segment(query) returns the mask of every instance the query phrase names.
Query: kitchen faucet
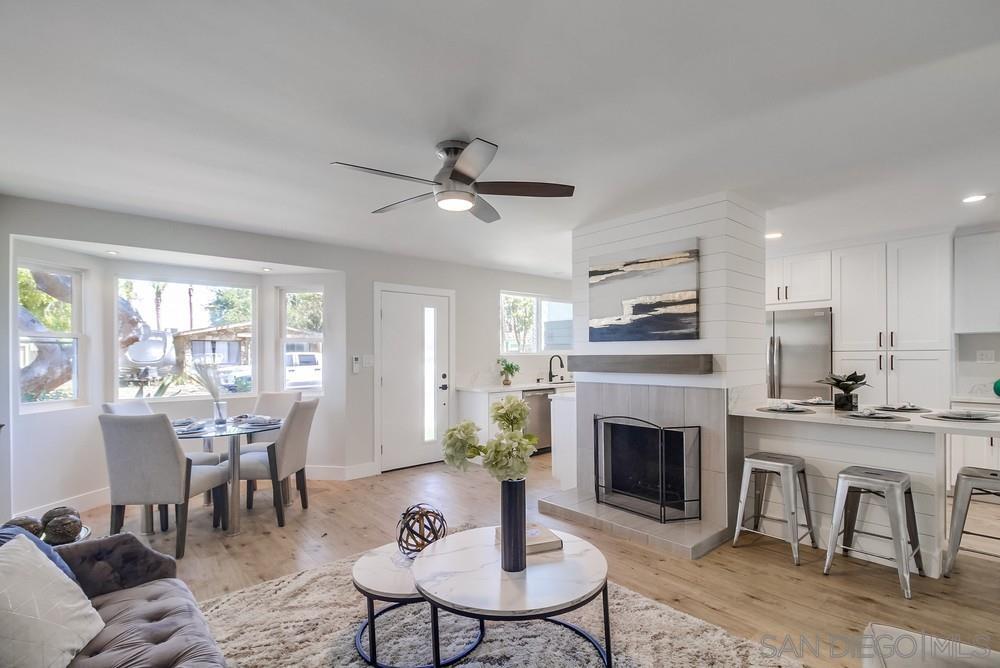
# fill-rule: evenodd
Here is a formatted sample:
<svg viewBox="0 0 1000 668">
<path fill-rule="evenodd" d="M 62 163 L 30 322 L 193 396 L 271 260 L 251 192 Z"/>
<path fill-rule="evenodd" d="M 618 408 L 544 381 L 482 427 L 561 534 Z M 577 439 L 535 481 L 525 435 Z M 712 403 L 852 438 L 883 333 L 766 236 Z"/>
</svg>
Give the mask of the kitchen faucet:
<svg viewBox="0 0 1000 668">
<path fill-rule="evenodd" d="M 552 363 L 553 359 L 558 360 L 560 368 L 565 369 L 565 366 L 562 359 L 558 354 L 555 354 L 550 357 L 549 362 L 549 366 L 548 379 L 550 383 L 554 381 L 555 377 L 552 367 Z"/>
</svg>

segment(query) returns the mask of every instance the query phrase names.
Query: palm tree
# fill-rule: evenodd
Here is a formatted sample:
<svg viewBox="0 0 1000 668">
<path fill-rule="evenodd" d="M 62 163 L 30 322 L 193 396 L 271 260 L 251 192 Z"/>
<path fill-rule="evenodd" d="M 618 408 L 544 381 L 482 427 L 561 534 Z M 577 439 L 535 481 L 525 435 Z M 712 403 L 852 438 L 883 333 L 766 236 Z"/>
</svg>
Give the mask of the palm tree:
<svg viewBox="0 0 1000 668">
<path fill-rule="evenodd" d="M 154 304 L 156 327 L 157 331 L 161 329 L 161 315 L 162 295 L 167 286 L 167 283 L 159 283 L 155 282 L 151 284 L 154 294 Z"/>
</svg>

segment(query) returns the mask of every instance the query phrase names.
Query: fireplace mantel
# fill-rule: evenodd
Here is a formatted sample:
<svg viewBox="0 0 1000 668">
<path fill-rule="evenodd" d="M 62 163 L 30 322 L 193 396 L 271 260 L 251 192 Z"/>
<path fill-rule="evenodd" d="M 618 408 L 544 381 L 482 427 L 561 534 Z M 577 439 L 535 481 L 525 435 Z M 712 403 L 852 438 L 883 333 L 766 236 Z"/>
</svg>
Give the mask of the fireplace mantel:
<svg viewBox="0 0 1000 668">
<path fill-rule="evenodd" d="M 575 372 L 630 373 L 700 375 L 707 375 L 714 373 L 713 358 L 712 354 L 647 354 L 643 355 L 568 355 L 568 371 Z"/>
</svg>

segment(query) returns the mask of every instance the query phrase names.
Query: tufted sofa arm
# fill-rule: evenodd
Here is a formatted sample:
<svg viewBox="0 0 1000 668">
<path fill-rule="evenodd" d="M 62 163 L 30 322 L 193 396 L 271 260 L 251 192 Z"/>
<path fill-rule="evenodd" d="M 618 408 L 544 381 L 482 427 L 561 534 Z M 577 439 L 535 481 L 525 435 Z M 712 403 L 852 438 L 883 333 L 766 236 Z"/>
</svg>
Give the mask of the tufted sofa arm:
<svg viewBox="0 0 1000 668">
<path fill-rule="evenodd" d="M 176 563 L 174 559 L 145 546 L 133 534 L 125 533 L 102 538 L 59 546 L 55 549 L 72 570 L 85 594 L 90 598 L 116 591 L 133 587 L 158 579 L 176 577 Z"/>
</svg>

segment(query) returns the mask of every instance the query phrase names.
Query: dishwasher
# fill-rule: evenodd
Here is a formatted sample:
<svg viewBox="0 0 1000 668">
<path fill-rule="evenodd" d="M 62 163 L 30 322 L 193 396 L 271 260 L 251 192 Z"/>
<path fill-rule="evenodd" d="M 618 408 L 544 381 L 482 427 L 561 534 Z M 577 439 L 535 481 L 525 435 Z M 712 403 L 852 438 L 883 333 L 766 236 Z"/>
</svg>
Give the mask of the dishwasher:
<svg viewBox="0 0 1000 668">
<path fill-rule="evenodd" d="M 523 390 L 522 397 L 530 409 L 526 424 L 525 432 L 538 437 L 537 449 L 538 453 L 551 451 L 551 402 L 549 397 L 556 392 L 554 388 L 542 389 Z"/>
</svg>

